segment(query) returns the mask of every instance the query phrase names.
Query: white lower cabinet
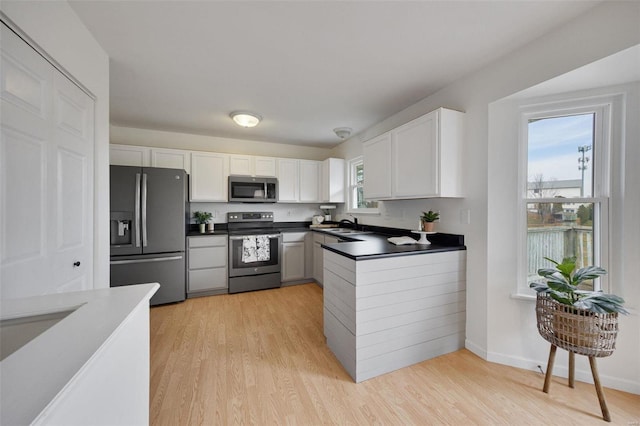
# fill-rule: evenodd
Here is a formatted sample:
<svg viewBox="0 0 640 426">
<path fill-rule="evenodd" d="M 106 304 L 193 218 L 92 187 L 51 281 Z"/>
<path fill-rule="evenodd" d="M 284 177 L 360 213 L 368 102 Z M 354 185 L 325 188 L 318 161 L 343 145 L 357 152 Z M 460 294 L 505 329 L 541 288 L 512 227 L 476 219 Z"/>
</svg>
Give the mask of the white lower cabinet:
<svg viewBox="0 0 640 426">
<path fill-rule="evenodd" d="M 341 242 L 339 238 L 317 232 L 313 232 L 313 278 L 318 284 L 323 285 L 323 252 L 324 250 L 321 245 L 324 244 L 336 243 Z"/>
<path fill-rule="evenodd" d="M 187 293 L 189 297 L 203 296 L 204 295 L 224 293 L 228 291 L 228 282 L 227 261 L 228 255 L 227 236 L 223 235 L 207 235 L 205 236 L 192 236 L 187 238 L 188 254 Z"/>
<path fill-rule="evenodd" d="M 307 232 L 293 232 L 291 233 L 283 233 L 283 246 L 282 269 L 282 282 L 285 282 L 306 279 L 306 249 L 305 251 Z"/>
</svg>

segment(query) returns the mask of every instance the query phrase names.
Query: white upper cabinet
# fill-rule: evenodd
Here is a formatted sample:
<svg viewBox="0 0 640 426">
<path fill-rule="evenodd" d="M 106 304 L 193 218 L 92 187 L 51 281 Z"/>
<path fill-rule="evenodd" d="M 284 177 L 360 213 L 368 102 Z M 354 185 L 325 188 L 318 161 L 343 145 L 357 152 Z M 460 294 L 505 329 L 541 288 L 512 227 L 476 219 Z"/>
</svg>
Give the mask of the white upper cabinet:
<svg viewBox="0 0 640 426">
<path fill-rule="evenodd" d="M 110 164 L 113 165 L 128 166 L 147 167 L 151 165 L 151 148 L 147 147 L 124 145 L 110 144 Z"/>
<path fill-rule="evenodd" d="M 299 187 L 298 160 L 281 158 L 277 160 L 278 174 L 278 202 L 298 202 L 299 196 Z"/>
<path fill-rule="evenodd" d="M 311 203 L 320 202 L 320 186 L 321 162 L 310 160 L 303 160 L 280 158 L 277 160 L 278 168 L 279 202 L 304 203 Z"/>
<path fill-rule="evenodd" d="M 391 198 L 391 167 L 392 163 L 391 154 L 391 133 L 388 132 L 364 143 L 363 144 L 363 157 L 365 176 L 363 187 L 365 199 L 386 199 Z"/>
<path fill-rule="evenodd" d="M 395 129 L 391 132 L 392 166 L 392 196 L 398 198 L 418 198 L 426 196 L 437 196 L 438 186 L 438 172 L 439 166 L 438 161 L 433 161 L 438 157 L 437 130 L 437 114 L 430 113 Z"/>
<path fill-rule="evenodd" d="M 265 157 L 246 155 L 234 155 L 229 155 L 229 169 L 230 175 L 244 175 L 249 176 L 272 177 L 276 176 L 276 159 L 272 157 Z"/>
<path fill-rule="evenodd" d="M 272 157 L 267 157 L 253 156 L 254 168 L 254 176 L 273 177 L 277 176 L 276 169 L 276 159 Z"/>
<path fill-rule="evenodd" d="M 401 199 L 463 196 L 462 181 L 462 157 L 461 152 L 464 114 L 456 111 L 440 108 L 388 132 L 363 144 L 365 173 L 364 192 L 366 199 Z"/>
<path fill-rule="evenodd" d="M 278 201 L 286 203 L 299 203 L 344 202 L 344 177 L 345 169 L 344 160 L 333 158 L 321 161 L 219 153 L 111 144 L 110 148 L 112 165 L 122 165 L 144 167 L 159 167 L 185 169 L 190 176 L 190 202 L 228 202 L 228 175 L 237 175 L 278 178 Z"/>
<path fill-rule="evenodd" d="M 190 198 L 191 202 L 227 202 L 228 196 L 228 188 L 227 181 L 229 173 L 229 156 L 225 154 L 198 152 L 191 152 Z"/>
<path fill-rule="evenodd" d="M 341 203 L 345 201 L 345 162 L 343 159 L 333 158 L 328 158 L 322 162 L 321 179 L 321 202 Z"/>
<path fill-rule="evenodd" d="M 191 156 L 189 151 L 172 149 L 167 149 L 151 148 L 151 166 L 165 168 L 184 169 L 189 175 L 191 172 L 190 168 Z"/>
<path fill-rule="evenodd" d="M 303 203 L 308 203 L 319 202 L 321 201 L 320 192 L 321 192 L 320 185 L 321 167 L 322 163 L 318 161 L 306 160 L 299 160 L 299 201 Z"/>
</svg>

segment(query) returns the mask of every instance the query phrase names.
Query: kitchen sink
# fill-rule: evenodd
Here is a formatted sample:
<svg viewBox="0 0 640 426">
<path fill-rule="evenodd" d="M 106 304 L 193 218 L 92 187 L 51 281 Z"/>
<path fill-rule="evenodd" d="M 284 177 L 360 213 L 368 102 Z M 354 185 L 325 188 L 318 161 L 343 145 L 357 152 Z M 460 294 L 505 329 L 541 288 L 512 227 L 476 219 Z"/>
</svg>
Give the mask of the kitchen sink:
<svg viewBox="0 0 640 426">
<path fill-rule="evenodd" d="M 331 233 L 342 234 L 340 235 L 349 234 L 361 234 L 370 233 L 367 231 L 361 231 L 348 228 L 337 228 L 333 229 L 327 229 L 324 231 Z"/>
<path fill-rule="evenodd" d="M 8 319 L 2 319 L 0 322 L 0 361 L 4 359 L 59 322 L 81 306 L 69 308 L 60 311 L 44 314 L 27 316 Z"/>
</svg>

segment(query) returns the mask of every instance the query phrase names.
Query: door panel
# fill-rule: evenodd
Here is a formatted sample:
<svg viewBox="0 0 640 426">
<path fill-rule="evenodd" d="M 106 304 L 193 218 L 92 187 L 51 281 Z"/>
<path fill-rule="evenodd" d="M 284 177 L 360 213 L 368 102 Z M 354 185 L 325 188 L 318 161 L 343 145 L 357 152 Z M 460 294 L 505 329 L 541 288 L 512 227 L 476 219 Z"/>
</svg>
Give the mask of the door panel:
<svg viewBox="0 0 640 426">
<path fill-rule="evenodd" d="M 143 174 L 147 174 L 147 197 L 146 206 L 147 244 L 143 248 L 143 253 L 159 253 L 181 251 L 185 251 L 186 211 L 186 175 L 185 170 L 153 168 L 143 168 Z"/>
<path fill-rule="evenodd" d="M 114 287 L 126 285 L 156 282 L 160 284 L 160 288 L 151 299 L 150 304 L 154 305 L 173 302 L 183 301 L 186 295 L 185 270 L 185 263 L 184 254 L 178 255 L 158 255 L 129 257 L 125 260 L 112 260 L 110 270 L 111 277 L 110 286 Z"/>
<path fill-rule="evenodd" d="M 49 249 L 48 219 L 49 215 L 48 191 L 55 182 L 50 182 L 48 156 L 51 122 L 51 95 L 53 68 L 2 23 L 0 50 L 0 189 L 1 289 L 1 298 L 17 298 L 53 292 L 49 285 L 52 272 L 50 268 Z"/>
<path fill-rule="evenodd" d="M 142 172 L 142 168 L 129 166 L 110 166 L 110 192 L 111 236 L 111 256 L 118 255 L 142 254 L 142 245 L 140 241 L 140 223 L 139 219 L 136 215 L 136 195 L 140 196 L 136 191 L 136 174 L 141 180 Z M 118 221 L 122 221 L 127 224 L 127 229 L 121 229 L 123 235 L 120 239 L 118 236 Z"/>
<path fill-rule="evenodd" d="M 55 243 L 50 249 L 54 268 L 53 284 L 58 292 L 60 288 L 72 288 L 77 291 L 91 288 L 93 265 L 93 132 L 94 102 L 72 82 L 57 72 L 54 75 L 53 105 L 54 125 L 48 164 L 56 166 L 50 168 L 50 180 L 55 183 L 55 190 L 49 192 L 49 211 L 54 213 L 50 219 L 55 235 L 51 235 L 51 241 Z M 85 287 L 77 288 L 78 284 Z"/>
</svg>

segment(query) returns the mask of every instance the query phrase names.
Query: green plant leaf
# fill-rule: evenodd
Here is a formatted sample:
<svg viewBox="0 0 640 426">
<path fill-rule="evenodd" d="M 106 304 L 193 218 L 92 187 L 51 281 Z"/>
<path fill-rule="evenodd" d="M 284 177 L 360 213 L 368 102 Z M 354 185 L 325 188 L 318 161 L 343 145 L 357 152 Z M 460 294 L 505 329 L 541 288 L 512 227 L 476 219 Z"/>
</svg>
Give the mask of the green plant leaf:
<svg viewBox="0 0 640 426">
<path fill-rule="evenodd" d="M 600 267 L 592 266 L 587 266 L 587 267 L 579 269 L 573 274 L 572 280 L 572 284 L 577 285 L 584 281 L 594 279 L 606 274 L 607 272 L 606 270 Z"/>
<path fill-rule="evenodd" d="M 569 306 L 573 305 L 573 301 L 565 297 L 564 297 L 558 293 L 554 292 L 549 292 L 550 296 L 557 301 L 565 305 L 569 305 Z"/>
</svg>

